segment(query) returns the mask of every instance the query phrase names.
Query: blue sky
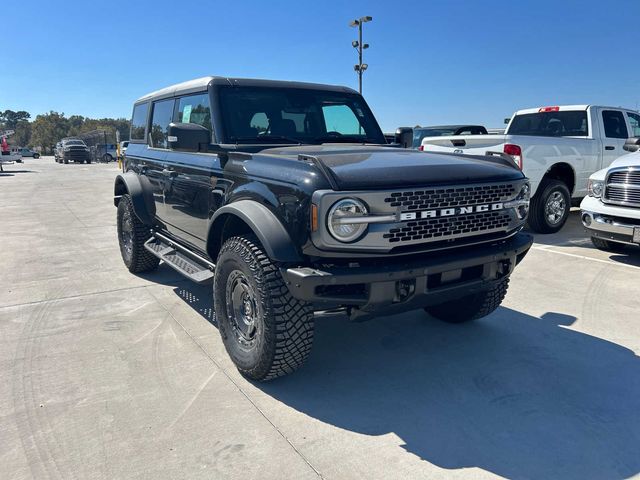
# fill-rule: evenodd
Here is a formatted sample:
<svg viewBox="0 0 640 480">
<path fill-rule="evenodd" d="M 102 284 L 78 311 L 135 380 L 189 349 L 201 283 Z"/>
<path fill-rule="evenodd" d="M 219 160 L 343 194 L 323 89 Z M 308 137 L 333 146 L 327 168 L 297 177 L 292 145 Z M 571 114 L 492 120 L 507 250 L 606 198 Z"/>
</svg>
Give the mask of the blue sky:
<svg viewBox="0 0 640 480">
<path fill-rule="evenodd" d="M 516 109 L 542 105 L 592 103 L 636 108 L 640 102 L 640 61 L 637 54 L 639 33 L 640 0 L 531 0 L 442 1 L 434 0 L 392 2 L 336 1 L 149 1 L 5 1 L 0 13 L 3 31 L 13 33 L 2 37 L 2 70 L 0 74 L 0 109 L 27 110 L 33 115 L 51 110 L 93 117 L 130 117 L 132 100 L 150 91 L 181 81 L 210 74 L 307 81 L 358 86 L 353 66 L 358 57 L 350 44 L 358 32 L 348 27 L 350 19 L 369 14 L 375 20 L 365 25 L 365 41 L 372 44 L 364 59 L 370 65 L 364 79 L 364 94 L 386 132 L 400 125 L 462 123 L 478 123 L 496 127 Z"/>
</svg>

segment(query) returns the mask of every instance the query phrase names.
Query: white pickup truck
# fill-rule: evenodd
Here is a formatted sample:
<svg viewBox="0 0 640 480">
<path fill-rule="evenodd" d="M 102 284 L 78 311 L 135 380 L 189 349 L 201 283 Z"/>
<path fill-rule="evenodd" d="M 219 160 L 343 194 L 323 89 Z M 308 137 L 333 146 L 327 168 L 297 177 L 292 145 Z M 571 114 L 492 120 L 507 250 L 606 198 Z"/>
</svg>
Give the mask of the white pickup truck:
<svg viewBox="0 0 640 480">
<path fill-rule="evenodd" d="M 532 199 L 528 225 L 535 231 L 542 233 L 552 233 L 560 230 L 568 216 L 571 205 L 577 205 L 587 194 L 587 184 L 590 175 L 608 166 L 617 158 L 626 153 L 621 147 L 629 137 L 640 136 L 640 116 L 638 112 L 622 108 L 587 105 L 541 107 L 517 111 L 512 117 L 504 135 L 470 135 L 423 138 L 420 149 L 425 151 L 475 155 L 498 154 L 508 154 L 530 179 Z"/>
<path fill-rule="evenodd" d="M 583 200 L 580 206 L 582 211 L 582 222 L 590 236 L 593 243 L 599 249 L 611 251 L 619 251 L 629 244 L 640 246 L 640 138 L 630 138 L 624 150 L 637 152 L 622 156 L 613 162 L 610 166 L 593 174 L 589 179 L 588 194 Z"/>
</svg>

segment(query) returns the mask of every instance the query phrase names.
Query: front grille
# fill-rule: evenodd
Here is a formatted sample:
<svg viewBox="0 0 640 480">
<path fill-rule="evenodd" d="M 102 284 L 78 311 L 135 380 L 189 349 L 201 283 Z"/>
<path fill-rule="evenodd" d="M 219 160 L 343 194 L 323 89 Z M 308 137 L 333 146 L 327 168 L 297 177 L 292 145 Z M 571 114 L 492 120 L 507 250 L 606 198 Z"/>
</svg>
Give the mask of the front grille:
<svg viewBox="0 0 640 480">
<path fill-rule="evenodd" d="M 634 207 L 640 207 L 640 170 L 636 170 L 629 168 L 623 168 L 612 171 L 607 178 L 603 199 L 607 203 L 617 204 Z"/>
<path fill-rule="evenodd" d="M 514 184 L 501 184 L 499 185 L 471 186 L 467 187 L 455 187 L 434 189 L 399 192 L 395 192 L 383 200 L 392 207 L 402 207 L 407 210 L 417 210 L 437 208 L 443 208 L 459 206 L 467 206 L 505 201 L 514 197 L 516 193 Z"/>
<path fill-rule="evenodd" d="M 420 240 L 439 239 L 445 239 L 449 237 L 478 233 L 485 233 L 497 230 L 506 230 L 511 222 L 511 218 L 508 212 L 484 212 L 454 217 L 445 217 L 420 220 L 409 222 L 404 227 L 391 229 L 383 237 L 391 243 Z"/>
</svg>

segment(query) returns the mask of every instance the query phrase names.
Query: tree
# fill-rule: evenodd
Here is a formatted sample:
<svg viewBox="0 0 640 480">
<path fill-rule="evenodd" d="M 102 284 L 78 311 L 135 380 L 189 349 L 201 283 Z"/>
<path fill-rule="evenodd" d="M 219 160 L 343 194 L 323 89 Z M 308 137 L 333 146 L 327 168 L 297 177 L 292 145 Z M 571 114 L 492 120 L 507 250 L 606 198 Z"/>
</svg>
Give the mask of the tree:
<svg viewBox="0 0 640 480">
<path fill-rule="evenodd" d="M 56 143 L 68 135 L 69 127 L 68 119 L 64 118 L 64 114 L 52 111 L 47 114 L 38 115 L 32 123 L 32 131 L 31 144 L 43 147 L 45 153 L 52 150 Z"/>
<path fill-rule="evenodd" d="M 31 115 L 25 111 L 19 111 L 5 110 L 4 112 L 0 112 L 0 123 L 4 124 L 4 129 L 15 129 L 19 121 L 28 121 Z"/>
<path fill-rule="evenodd" d="M 31 123 L 25 120 L 20 120 L 15 127 L 15 134 L 8 139 L 12 145 L 21 146 L 31 146 Z"/>
</svg>

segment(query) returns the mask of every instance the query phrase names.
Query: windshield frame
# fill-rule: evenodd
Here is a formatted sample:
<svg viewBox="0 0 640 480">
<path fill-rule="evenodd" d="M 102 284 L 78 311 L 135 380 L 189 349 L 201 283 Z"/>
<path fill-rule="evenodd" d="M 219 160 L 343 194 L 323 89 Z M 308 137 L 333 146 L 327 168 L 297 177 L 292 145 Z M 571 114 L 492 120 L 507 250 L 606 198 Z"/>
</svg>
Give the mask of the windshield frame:
<svg viewBox="0 0 640 480">
<path fill-rule="evenodd" d="M 267 145 L 271 147 L 275 145 L 302 145 L 327 143 L 360 143 L 386 145 L 383 133 L 375 117 L 363 97 L 355 92 L 338 89 L 311 88 L 296 86 L 260 86 L 250 85 L 244 86 L 214 85 L 212 95 L 212 108 L 216 121 L 214 126 L 215 136 L 220 144 L 235 145 Z M 249 138 L 245 135 L 234 135 L 228 127 L 230 124 L 226 104 L 227 100 L 226 93 L 235 90 L 287 92 L 296 91 L 309 95 L 343 98 L 352 104 L 357 102 L 357 106 L 362 112 L 362 118 L 367 124 L 365 137 L 354 141 L 352 135 L 344 135 L 348 141 L 341 142 L 339 136 L 328 139 L 324 138 L 325 132 L 319 131 L 307 136 L 290 135 L 291 139 L 277 139 L 278 135 L 274 135 L 270 140 L 260 141 L 259 136 Z M 323 141 L 313 141 L 320 136 L 323 136 Z M 290 140 L 299 140 L 298 144 Z M 264 136 L 269 138 L 269 133 Z"/>
</svg>

